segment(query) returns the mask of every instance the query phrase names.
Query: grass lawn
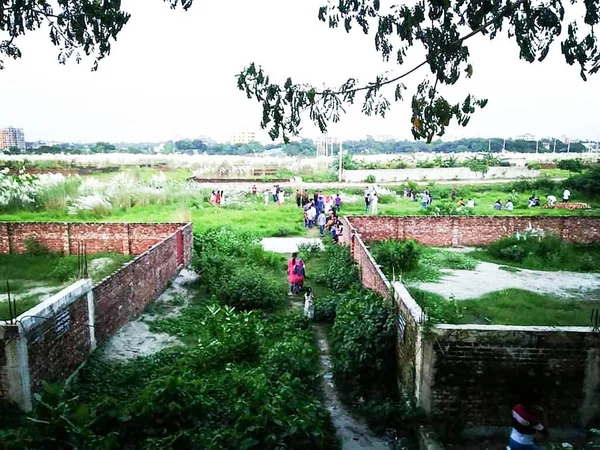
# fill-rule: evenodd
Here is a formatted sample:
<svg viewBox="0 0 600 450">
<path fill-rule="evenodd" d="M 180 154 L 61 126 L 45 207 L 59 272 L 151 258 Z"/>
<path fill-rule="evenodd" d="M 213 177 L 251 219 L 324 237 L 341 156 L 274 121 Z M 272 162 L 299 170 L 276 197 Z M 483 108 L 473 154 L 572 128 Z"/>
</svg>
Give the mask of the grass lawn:
<svg viewBox="0 0 600 450">
<path fill-rule="evenodd" d="M 435 315 L 434 321 L 438 323 L 512 325 L 533 326 L 591 326 L 590 320 L 592 309 L 600 307 L 600 302 L 569 301 L 550 295 L 543 295 L 520 289 L 509 289 L 493 292 L 474 299 L 455 301 L 448 300 L 437 294 L 413 288 L 408 288 L 419 305 Z"/>
<path fill-rule="evenodd" d="M 78 273 L 78 256 L 64 256 L 56 254 L 39 255 L 17 254 L 9 255 L 0 255 L 0 295 L 5 295 L 7 291 L 6 280 L 10 282 L 11 295 L 16 298 L 17 308 L 19 314 L 38 304 L 42 295 L 55 293 L 76 280 Z M 98 282 L 116 270 L 127 261 L 131 260 L 131 256 L 115 254 L 97 254 L 88 256 L 88 272 L 94 283 Z M 9 319 L 8 303 L 0 299 L 0 321 Z"/>
</svg>

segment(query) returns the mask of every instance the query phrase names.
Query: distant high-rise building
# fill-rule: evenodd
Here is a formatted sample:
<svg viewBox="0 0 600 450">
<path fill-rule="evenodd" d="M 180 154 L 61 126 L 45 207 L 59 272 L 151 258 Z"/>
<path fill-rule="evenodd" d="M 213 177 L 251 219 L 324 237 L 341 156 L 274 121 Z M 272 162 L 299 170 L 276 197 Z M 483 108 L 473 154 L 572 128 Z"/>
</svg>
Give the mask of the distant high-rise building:
<svg viewBox="0 0 600 450">
<path fill-rule="evenodd" d="M 23 129 L 17 128 L 9 127 L 3 129 L 1 133 L 2 137 L 0 141 L 0 149 L 7 149 L 16 148 L 21 150 L 25 150 L 25 142 Z"/>
<path fill-rule="evenodd" d="M 533 134 L 529 133 L 525 133 L 525 134 L 515 136 L 515 140 L 531 141 L 535 141 L 537 140 L 535 136 Z"/>
<path fill-rule="evenodd" d="M 231 135 L 231 143 L 234 144 L 247 144 L 256 140 L 256 134 L 253 132 L 243 131 L 245 132 L 236 132 Z"/>
</svg>

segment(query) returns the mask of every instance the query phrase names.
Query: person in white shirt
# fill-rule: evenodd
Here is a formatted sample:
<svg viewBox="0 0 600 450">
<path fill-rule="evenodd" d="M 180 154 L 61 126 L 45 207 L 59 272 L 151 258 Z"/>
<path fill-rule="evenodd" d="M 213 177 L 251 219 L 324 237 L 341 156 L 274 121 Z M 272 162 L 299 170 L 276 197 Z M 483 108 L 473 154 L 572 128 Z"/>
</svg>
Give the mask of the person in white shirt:
<svg viewBox="0 0 600 450">
<path fill-rule="evenodd" d="M 265 205 L 268 205 L 269 203 L 270 196 L 270 192 L 267 188 L 264 193 L 264 199 Z"/>
<path fill-rule="evenodd" d="M 374 192 L 371 197 L 371 205 L 370 203 L 371 213 L 373 215 L 377 215 L 378 211 L 377 209 L 378 203 L 378 197 L 376 192 Z"/>
<path fill-rule="evenodd" d="M 553 195 L 548 195 L 547 197 L 548 205 L 550 206 L 554 206 L 556 204 L 557 200 L 557 198 Z"/>
<path fill-rule="evenodd" d="M 282 190 L 280 190 L 277 194 L 278 205 L 283 205 L 284 203 L 284 191 Z"/>
<path fill-rule="evenodd" d="M 310 207 L 307 211 L 308 228 L 312 228 L 313 225 L 316 217 L 316 210 L 313 204 L 312 203 Z"/>
<path fill-rule="evenodd" d="M 470 199 L 469 199 L 466 204 L 466 207 L 469 208 L 473 208 L 475 207 L 475 203 L 474 200 Z"/>
<path fill-rule="evenodd" d="M 564 190 L 563 195 L 563 202 L 568 202 L 571 195 L 571 193 L 569 189 L 568 188 Z"/>
<path fill-rule="evenodd" d="M 513 205 L 512 200 L 508 199 L 504 207 L 506 211 L 513 211 L 514 207 Z"/>
</svg>

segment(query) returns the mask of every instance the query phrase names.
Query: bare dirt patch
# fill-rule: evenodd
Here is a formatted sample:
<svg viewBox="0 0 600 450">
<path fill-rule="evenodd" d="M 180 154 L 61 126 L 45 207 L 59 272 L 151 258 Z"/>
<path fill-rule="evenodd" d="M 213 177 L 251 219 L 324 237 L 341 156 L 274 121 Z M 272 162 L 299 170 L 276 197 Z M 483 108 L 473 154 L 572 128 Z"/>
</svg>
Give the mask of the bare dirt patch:
<svg viewBox="0 0 600 450">
<path fill-rule="evenodd" d="M 186 286 L 197 278 L 196 273 L 184 268 L 175 279 L 170 287 L 156 300 L 155 304 L 164 307 L 164 314 L 145 313 L 136 320 L 127 324 L 120 329 L 118 333 L 109 340 L 105 348 L 104 355 L 107 359 L 120 360 L 127 360 L 142 356 L 148 356 L 166 348 L 182 344 L 177 338 L 165 333 L 155 333 L 150 330 L 150 322 L 161 317 L 168 317 L 178 315 L 181 308 L 188 303 L 190 295 Z"/>
<path fill-rule="evenodd" d="M 413 284 L 420 289 L 438 294 L 448 298 L 453 297 L 457 300 L 463 300 L 477 298 L 488 293 L 511 288 L 521 289 L 543 294 L 555 295 L 566 299 L 583 301 L 600 300 L 600 274 L 556 271 L 541 271 L 521 269 L 517 272 L 503 270 L 500 265 L 487 262 L 480 262 L 474 270 L 442 270 L 443 276 L 439 282 L 417 283 Z"/>
</svg>

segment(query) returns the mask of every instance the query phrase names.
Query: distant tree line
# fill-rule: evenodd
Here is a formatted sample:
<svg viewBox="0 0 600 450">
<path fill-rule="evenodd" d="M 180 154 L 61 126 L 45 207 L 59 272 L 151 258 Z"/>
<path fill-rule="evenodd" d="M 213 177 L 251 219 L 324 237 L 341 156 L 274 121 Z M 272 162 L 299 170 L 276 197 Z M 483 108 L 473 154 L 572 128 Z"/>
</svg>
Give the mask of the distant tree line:
<svg viewBox="0 0 600 450">
<path fill-rule="evenodd" d="M 504 147 L 507 151 L 525 153 L 536 153 L 536 141 L 492 139 L 472 138 L 448 142 L 435 141 L 429 144 L 421 141 L 378 141 L 368 136 L 366 140 L 344 141 L 343 149 L 350 154 L 394 154 L 424 152 L 458 153 L 465 152 L 499 153 Z M 165 142 L 162 152 L 166 154 L 249 155 L 267 153 L 279 153 L 291 156 L 316 156 L 316 143 L 310 139 L 304 139 L 287 143 L 272 143 L 264 145 L 258 142 L 243 144 L 218 143 L 206 142 L 197 139 Z M 98 142 L 94 144 L 84 146 L 72 144 L 63 144 L 55 146 L 42 146 L 36 149 L 19 150 L 15 148 L 4 152 L 10 154 L 62 154 L 132 153 L 139 154 L 155 154 L 154 144 L 125 144 L 117 146 L 106 142 Z M 557 153 L 569 152 L 578 153 L 588 151 L 581 143 L 573 143 L 569 146 L 560 140 L 547 139 L 538 141 L 537 150 L 541 153 L 549 153 L 554 151 L 555 144 Z"/>
</svg>

